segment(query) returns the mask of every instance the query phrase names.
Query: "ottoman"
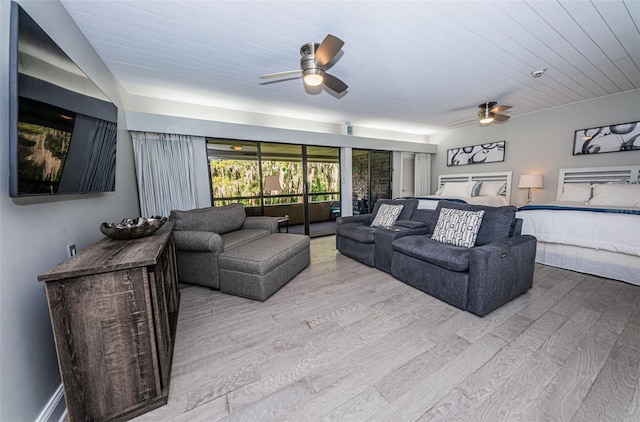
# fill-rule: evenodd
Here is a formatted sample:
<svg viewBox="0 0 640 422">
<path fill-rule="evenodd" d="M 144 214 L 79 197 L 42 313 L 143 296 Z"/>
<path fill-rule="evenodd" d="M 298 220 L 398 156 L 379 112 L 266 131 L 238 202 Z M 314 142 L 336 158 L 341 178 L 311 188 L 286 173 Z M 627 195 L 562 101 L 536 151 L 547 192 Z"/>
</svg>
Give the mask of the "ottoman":
<svg viewBox="0 0 640 422">
<path fill-rule="evenodd" d="M 309 238 L 304 235 L 280 233 L 274 233 L 230 249 L 220 254 L 218 259 L 220 279 L 220 292 L 235 295 L 257 300 L 264 301 L 286 284 L 310 263 Z"/>
</svg>

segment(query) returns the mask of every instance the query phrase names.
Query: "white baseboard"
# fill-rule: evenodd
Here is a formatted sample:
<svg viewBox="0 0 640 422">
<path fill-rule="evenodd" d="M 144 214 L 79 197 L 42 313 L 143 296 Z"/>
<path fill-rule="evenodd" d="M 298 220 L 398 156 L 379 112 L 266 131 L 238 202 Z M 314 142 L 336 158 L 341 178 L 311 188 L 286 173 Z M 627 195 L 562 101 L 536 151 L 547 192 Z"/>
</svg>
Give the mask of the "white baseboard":
<svg viewBox="0 0 640 422">
<path fill-rule="evenodd" d="M 64 422 L 66 419 L 67 413 L 62 384 L 61 384 L 56 391 L 40 414 L 36 420 L 36 422 Z"/>
</svg>

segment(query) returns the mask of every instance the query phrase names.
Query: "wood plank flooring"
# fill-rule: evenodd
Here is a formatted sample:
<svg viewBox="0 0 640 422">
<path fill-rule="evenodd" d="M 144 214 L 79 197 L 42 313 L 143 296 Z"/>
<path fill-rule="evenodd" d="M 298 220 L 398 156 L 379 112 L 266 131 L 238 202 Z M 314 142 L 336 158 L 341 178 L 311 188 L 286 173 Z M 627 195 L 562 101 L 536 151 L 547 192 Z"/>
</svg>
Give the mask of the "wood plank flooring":
<svg viewBox="0 0 640 422">
<path fill-rule="evenodd" d="M 537 264 L 533 289 L 483 318 L 461 311 L 410 287 L 384 273 L 353 261 L 336 252 L 334 236 L 311 240 L 312 264 L 265 303 L 222 294 L 197 286 L 183 286 L 168 405 L 136 418 L 140 421 L 532 421 L 640 421 L 640 287 Z"/>
</svg>

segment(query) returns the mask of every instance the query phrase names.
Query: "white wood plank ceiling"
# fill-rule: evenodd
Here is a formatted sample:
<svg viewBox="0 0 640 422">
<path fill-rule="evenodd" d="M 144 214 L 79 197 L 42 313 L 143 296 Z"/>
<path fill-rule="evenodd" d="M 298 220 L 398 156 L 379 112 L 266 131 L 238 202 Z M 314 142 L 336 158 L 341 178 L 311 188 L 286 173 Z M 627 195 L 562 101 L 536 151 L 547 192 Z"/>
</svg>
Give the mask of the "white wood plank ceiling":
<svg viewBox="0 0 640 422">
<path fill-rule="evenodd" d="M 359 125 L 427 134 L 451 128 L 453 122 L 475 117 L 478 104 L 491 100 L 514 106 L 507 114 L 518 115 L 640 88 L 640 1 L 593 1 L 219 1 L 61 0 L 66 9 L 128 94 L 180 100 L 254 112 L 306 118 L 337 123 L 346 121 Z M 328 72 L 350 85 L 346 95 L 339 97 L 328 92 L 308 93 L 299 78 L 263 85 L 258 75 L 299 69 L 299 49 L 304 42 L 321 42 L 328 32 L 344 40 L 343 53 Z M 539 67 L 548 69 L 542 77 L 535 79 L 530 73 Z"/>
</svg>

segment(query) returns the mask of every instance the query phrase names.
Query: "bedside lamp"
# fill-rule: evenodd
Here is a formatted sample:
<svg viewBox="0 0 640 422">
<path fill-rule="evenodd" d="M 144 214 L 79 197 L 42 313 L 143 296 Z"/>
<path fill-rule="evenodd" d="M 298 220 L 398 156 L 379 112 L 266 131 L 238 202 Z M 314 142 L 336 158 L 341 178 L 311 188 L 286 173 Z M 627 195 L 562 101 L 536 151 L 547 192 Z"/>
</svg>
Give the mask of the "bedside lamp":
<svg viewBox="0 0 640 422">
<path fill-rule="evenodd" d="M 518 187 L 521 188 L 527 188 L 527 194 L 526 203 L 530 205 L 531 199 L 531 188 L 543 188 L 543 178 L 541 174 L 525 174 L 520 176 Z"/>
</svg>

